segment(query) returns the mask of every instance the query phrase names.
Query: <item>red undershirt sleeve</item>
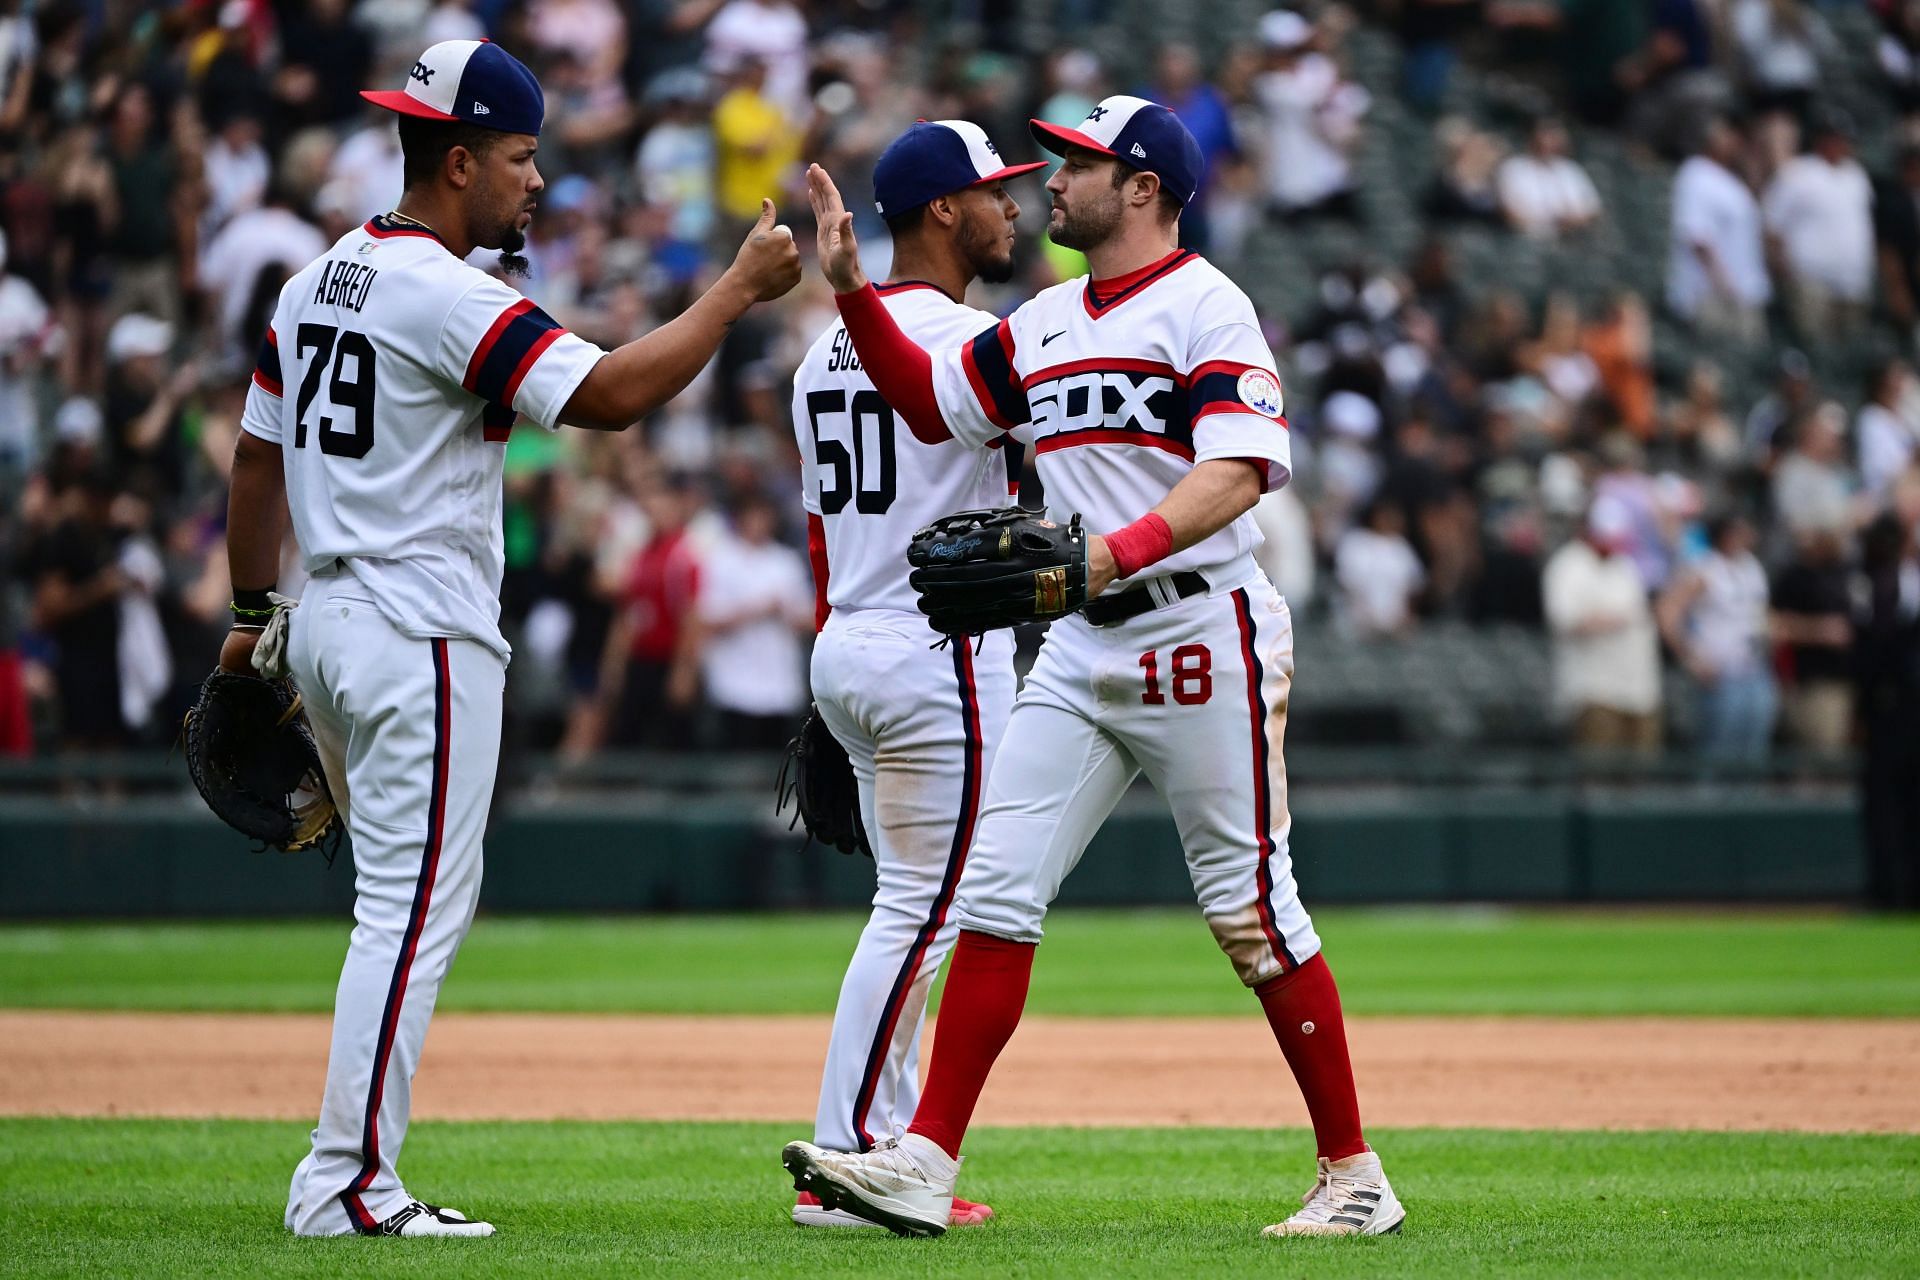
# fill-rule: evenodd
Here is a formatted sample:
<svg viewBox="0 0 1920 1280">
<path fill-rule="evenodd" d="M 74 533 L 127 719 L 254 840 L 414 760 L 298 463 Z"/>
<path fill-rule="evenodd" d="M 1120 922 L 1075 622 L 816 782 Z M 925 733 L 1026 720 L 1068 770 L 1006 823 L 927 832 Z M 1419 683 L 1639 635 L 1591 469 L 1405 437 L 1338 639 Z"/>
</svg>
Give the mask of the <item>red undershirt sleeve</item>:
<svg viewBox="0 0 1920 1280">
<path fill-rule="evenodd" d="M 917 441 L 935 445 L 951 438 L 952 434 L 943 418 L 936 397 L 931 356 L 903 333 L 871 283 L 854 293 L 836 294 L 835 300 L 865 371 L 887 403 L 902 416 Z"/>
</svg>

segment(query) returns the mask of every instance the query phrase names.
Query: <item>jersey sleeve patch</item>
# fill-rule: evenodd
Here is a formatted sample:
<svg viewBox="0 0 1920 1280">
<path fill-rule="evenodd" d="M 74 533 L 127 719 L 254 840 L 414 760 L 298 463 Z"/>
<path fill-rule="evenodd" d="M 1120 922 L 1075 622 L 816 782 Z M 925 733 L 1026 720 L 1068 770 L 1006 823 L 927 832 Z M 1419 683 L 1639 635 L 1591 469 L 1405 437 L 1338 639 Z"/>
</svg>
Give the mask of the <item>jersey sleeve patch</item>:
<svg viewBox="0 0 1920 1280">
<path fill-rule="evenodd" d="M 982 408 L 995 426 L 1007 431 L 1028 421 L 1030 411 L 1025 393 L 1014 370 L 1014 343 L 1010 323 L 1003 319 L 994 327 L 979 334 L 961 350 L 961 361 L 968 380 Z"/>
<path fill-rule="evenodd" d="M 1190 402 L 1193 406 L 1191 416 L 1195 421 L 1210 414 L 1251 412 L 1274 420 L 1283 426 L 1287 425 L 1283 412 L 1284 399 L 1279 379 L 1270 369 L 1228 361 L 1214 361 L 1200 367 L 1191 374 Z"/>
<path fill-rule="evenodd" d="M 252 378 L 253 382 L 262 390 L 277 397 L 283 396 L 283 376 L 277 344 L 277 337 L 271 325 L 267 329 L 260 345 Z"/>
<path fill-rule="evenodd" d="M 470 359 L 462 384 L 467 390 L 495 404 L 511 408 L 522 381 L 542 353 L 567 331 L 530 300 L 522 298 L 502 311 L 477 344 Z"/>
</svg>

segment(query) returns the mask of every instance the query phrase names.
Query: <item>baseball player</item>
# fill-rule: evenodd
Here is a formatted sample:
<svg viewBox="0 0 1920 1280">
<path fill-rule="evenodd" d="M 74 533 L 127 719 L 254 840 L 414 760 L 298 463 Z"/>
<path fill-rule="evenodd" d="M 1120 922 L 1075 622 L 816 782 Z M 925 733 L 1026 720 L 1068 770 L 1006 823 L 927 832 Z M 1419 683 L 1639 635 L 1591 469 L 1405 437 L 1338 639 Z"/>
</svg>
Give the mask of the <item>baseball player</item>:
<svg viewBox="0 0 1920 1280">
<path fill-rule="evenodd" d="M 799 280 L 798 252 L 768 204 L 728 272 L 677 320 L 609 354 L 568 332 L 527 299 L 464 261 L 476 246 L 518 252 L 543 183 L 535 165 L 544 96 L 529 70 L 494 43 L 458 39 L 431 46 L 412 67 L 405 89 L 363 95 L 399 114 L 407 186 L 396 208 L 347 233 L 282 289 L 252 377 L 232 472 L 228 542 L 238 625 L 222 647 L 221 667 L 243 672 L 267 622 L 286 510 L 311 578 L 287 629 L 287 662 L 304 700 L 332 792 L 347 816 L 356 866 L 355 925 L 338 986 L 326 1089 L 310 1152 L 293 1173 L 285 1224 L 300 1235 L 488 1236 L 493 1226 L 413 1198 L 394 1168 L 408 1123 L 411 1085 L 438 990 L 473 917 L 481 880 L 481 842 L 498 756 L 507 647 L 497 623 L 502 572 L 502 458 L 515 417 L 618 431 L 676 395 L 711 358 L 730 325 L 756 301 L 784 293 Z"/>
<path fill-rule="evenodd" d="M 1065 161 L 1049 181 L 1052 239 L 1087 253 L 1092 275 L 1049 288 L 967 346 L 930 354 L 904 335 L 860 269 L 850 221 L 825 171 L 810 169 L 823 263 L 858 356 L 918 439 L 981 444 L 1017 427 L 1029 431 L 1053 518 L 1079 513 L 1089 529 L 1086 607 L 1054 624 L 1019 695 L 990 777 L 978 832 L 957 897 L 958 936 L 925 1091 L 905 1137 L 860 1156 L 795 1142 L 782 1155 L 799 1188 L 905 1235 L 944 1231 L 963 1136 L 992 1065 L 1020 1018 L 1046 907 L 1134 776 L 1143 771 L 1171 806 L 1204 917 L 1243 982 L 1255 990 L 1313 1117 L 1319 1174 L 1301 1209 L 1266 1234 L 1378 1234 L 1397 1230 L 1405 1215 L 1362 1133 L 1337 991 L 1291 873 L 1281 747 L 1293 664 L 1289 610 L 1251 559 L 1258 536 L 1249 513 L 1262 493 L 1289 478 L 1290 452 L 1275 364 L 1246 295 L 1203 258 L 1177 248 L 1179 214 L 1200 183 L 1199 146 L 1171 110 L 1139 98 L 1115 95 L 1099 103 L 1078 130 L 1032 122 L 1035 138 Z"/>
<path fill-rule="evenodd" d="M 995 633 L 977 653 L 967 643 L 932 650 L 902 554 L 916 529 L 953 510 L 1005 505 L 1010 488 L 1002 440 L 919 446 L 873 386 L 839 321 L 819 337 L 795 373 L 793 406 L 821 627 L 810 667 L 816 705 L 853 764 L 878 876 L 872 910 L 842 984 L 821 1087 L 814 1139 L 822 1148 L 858 1152 L 904 1133 L 918 1100 L 918 1050 L 928 993 L 958 928 L 949 909 L 978 818 L 980 792 L 1014 699 L 1011 633 Z M 960 301 L 972 279 L 1009 280 L 1018 205 L 1003 184 L 1045 162 L 1007 166 L 981 128 L 964 120 L 918 122 L 886 149 L 873 171 L 876 203 L 894 238 L 893 279 L 875 289 L 901 329 L 927 350 L 952 349 L 995 327 L 995 318 Z M 801 1225 L 873 1225 L 802 1192 L 792 1216 Z M 991 1217 L 991 1208 L 955 1198 L 950 1223 L 975 1226 Z"/>
</svg>

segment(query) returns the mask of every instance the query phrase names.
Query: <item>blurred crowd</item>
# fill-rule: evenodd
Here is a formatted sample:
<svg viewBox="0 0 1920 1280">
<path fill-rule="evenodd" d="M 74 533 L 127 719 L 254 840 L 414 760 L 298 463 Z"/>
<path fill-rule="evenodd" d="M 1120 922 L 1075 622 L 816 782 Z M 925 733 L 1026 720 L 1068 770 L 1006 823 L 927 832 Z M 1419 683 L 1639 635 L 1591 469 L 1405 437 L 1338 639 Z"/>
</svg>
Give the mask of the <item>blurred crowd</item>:
<svg viewBox="0 0 1920 1280">
<path fill-rule="evenodd" d="M 1920 378 L 1920 0 L 1821 5 L 1799 0 L 1304 0 L 1192 45 L 1119 27 L 1080 0 L 1058 0 L 1044 22 L 1013 7 L 870 0 L 195 0 L 0 3 L 0 755 L 165 743 L 225 630 L 224 483 L 251 356 L 280 283 L 340 234 L 398 199 L 401 163 L 391 116 L 365 108 L 356 90 L 397 83 L 425 43 L 489 35 L 530 63 L 549 95 L 540 161 L 547 183 L 519 286 L 578 333 L 610 347 L 670 318 L 724 265 L 766 194 L 806 239 L 802 162 L 822 160 L 851 195 L 868 189 L 876 155 L 913 118 L 967 117 L 984 125 L 1010 160 L 1034 157 L 1027 116 L 1076 124 L 1103 94 L 1138 91 L 1180 111 L 1210 164 L 1182 235 L 1234 273 L 1262 307 L 1289 391 L 1297 482 L 1262 502 L 1263 560 L 1303 621 L 1362 643 L 1414 645 L 1434 618 L 1535 626 L 1553 650 L 1556 721 L 1575 741 L 1632 751 L 1672 742 L 1671 670 L 1684 672 L 1691 742 L 1718 759 L 1755 760 L 1779 742 L 1832 751 L 1909 730 L 1920 707 Z M 622 436 L 516 431 L 508 450 L 506 626 L 515 648 L 509 699 L 516 740 L 578 761 L 607 746 L 774 747 L 802 712 L 812 609 L 789 403 L 789 372 L 833 311 L 813 276 L 794 295 L 743 320 L 698 383 L 650 421 Z M 1572 254 L 1625 232 L 1581 153 L 1604 138 L 1670 194 L 1661 296 L 1622 287 L 1519 290 L 1501 278 L 1467 278 L 1452 247 L 1464 228 L 1531 252 Z M 1310 296 L 1271 289 L 1258 263 L 1373 226 L 1383 184 L 1414 184 L 1422 234 L 1402 261 L 1355 253 L 1312 264 Z M 1894 124 L 1871 135 L 1824 92 L 1844 51 L 1829 19 L 1869 8 L 1878 29 L 1869 94 Z M 1040 235 L 1045 199 L 1037 181 L 1014 190 L 1025 209 L 1019 274 L 972 300 L 1000 312 L 1084 264 Z M 1431 170 L 1416 176 L 1368 166 L 1384 117 L 1414 118 L 1430 138 Z M 1771 385 L 1743 386 L 1715 359 L 1662 360 L 1662 325 L 1757 359 Z M 1481 67 L 1521 87 L 1526 119 L 1462 110 L 1459 84 Z M 884 224 L 864 200 L 850 202 L 875 275 L 888 257 Z M 1388 82 L 1355 73 L 1353 52 L 1368 37 L 1397 50 Z M 1857 380 L 1822 377 L 1831 350 L 1874 353 Z"/>
</svg>

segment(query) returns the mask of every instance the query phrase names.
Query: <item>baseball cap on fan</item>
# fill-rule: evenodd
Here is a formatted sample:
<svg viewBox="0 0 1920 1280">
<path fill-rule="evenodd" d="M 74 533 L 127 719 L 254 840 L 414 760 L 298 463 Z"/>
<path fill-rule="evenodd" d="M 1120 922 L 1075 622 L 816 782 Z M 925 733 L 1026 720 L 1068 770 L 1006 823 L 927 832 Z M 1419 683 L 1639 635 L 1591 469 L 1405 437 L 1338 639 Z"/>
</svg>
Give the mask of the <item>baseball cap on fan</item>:
<svg viewBox="0 0 1920 1280">
<path fill-rule="evenodd" d="M 361 91 L 363 99 L 398 113 L 426 119 L 464 123 L 505 133 L 539 135 L 544 118 L 544 95 L 532 71 L 502 48 L 488 40 L 447 40 L 429 47 L 412 66 L 404 89 Z"/>
<path fill-rule="evenodd" d="M 1204 173 L 1204 159 L 1197 140 L 1173 111 L 1148 99 L 1116 94 L 1100 101 L 1077 129 L 1031 119 L 1029 127 L 1036 141 L 1048 151 L 1064 156 L 1067 146 L 1078 146 L 1115 157 L 1134 169 L 1154 172 L 1163 186 L 1184 205 L 1192 200 Z"/>
<path fill-rule="evenodd" d="M 977 125 L 965 120 L 918 121 L 887 147 L 876 162 L 874 173 L 875 207 L 884 218 L 896 217 L 942 196 L 974 186 L 1009 179 L 1047 166 L 1045 160 L 1007 166 L 986 133 Z"/>
</svg>

